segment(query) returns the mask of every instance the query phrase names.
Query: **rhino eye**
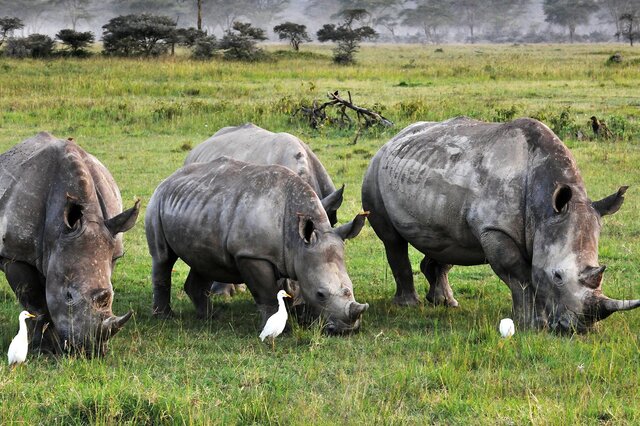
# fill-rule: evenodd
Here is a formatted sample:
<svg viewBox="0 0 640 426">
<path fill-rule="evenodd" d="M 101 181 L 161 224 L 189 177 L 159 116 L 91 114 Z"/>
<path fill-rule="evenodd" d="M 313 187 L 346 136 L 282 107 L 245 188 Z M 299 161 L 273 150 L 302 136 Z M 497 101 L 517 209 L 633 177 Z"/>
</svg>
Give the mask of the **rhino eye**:
<svg viewBox="0 0 640 426">
<path fill-rule="evenodd" d="M 563 276 L 561 272 L 557 270 L 553 270 L 552 273 L 554 283 L 558 284 L 559 285 L 563 284 Z"/>
<path fill-rule="evenodd" d="M 70 291 L 67 291 L 66 294 L 66 301 L 69 305 L 70 304 L 73 302 L 73 297 Z"/>
<path fill-rule="evenodd" d="M 323 301 L 326 299 L 326 294 L 322 291 L 320 290 L 316 292 L 316 296 L 318 300 Z"/>
</svg>

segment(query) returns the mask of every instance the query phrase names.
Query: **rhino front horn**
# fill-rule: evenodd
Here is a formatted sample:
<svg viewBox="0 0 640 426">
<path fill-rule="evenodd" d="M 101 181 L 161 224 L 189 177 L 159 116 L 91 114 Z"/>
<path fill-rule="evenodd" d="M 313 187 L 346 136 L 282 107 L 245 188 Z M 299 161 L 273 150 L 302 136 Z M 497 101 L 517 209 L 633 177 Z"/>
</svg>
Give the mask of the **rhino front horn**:
<svg viewBox="0 0 640 426">
<path fill-rule="evenodd" d="M 598 320 L 604 319 L 613 313 L 619 311 L 629 310 L 634 309 L 640 307 L 640 300 L 621 300 L 611 299 L 603 295 L 598 301 L 597 310 L 597 314 Z"/>
<path fill-rule="evenodd" d="M 362 314 L 364 312 L 368 309 L 369 305 L 368 303 L 362 304 L 361 304 L 357 302 L 352 302 L 349 308 L 349 317 L 353 320 L 355 320 L 359 318 Z"/>
<path fill-rule="evenodd" d="M 107 336 L 111 337 L 117 333 L 126 323 L 131 317 L 134 311 L 130 311 L 124 315 L 120 316 L 113 316 L 108 318 L 104 320 L 102 324 L 103 334 Z"/>
</svg>

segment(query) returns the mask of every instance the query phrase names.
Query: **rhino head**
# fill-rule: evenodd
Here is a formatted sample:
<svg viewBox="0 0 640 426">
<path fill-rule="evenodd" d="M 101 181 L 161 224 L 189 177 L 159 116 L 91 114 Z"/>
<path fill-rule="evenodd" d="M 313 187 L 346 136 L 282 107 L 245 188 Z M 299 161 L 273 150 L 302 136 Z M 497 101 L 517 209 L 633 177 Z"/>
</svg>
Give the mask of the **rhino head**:
<svg viewBox="0 0 640 426">
<path fill-rule="evenodd" d="M 46 271 L 46 297 L 48 309 L 63 350 L 81 352 L 90 355 L 101 355 L 105 353 L 107 340 L 119 331 L 130 318 L 133 312 L 117 317 L 112 312 L 113 291 L 110 279 L 117 259 L 123 255 L 122 233 L 128 230 L 135 224 L 139 211 L 139 201 L 130 209 L 105 220 L 98 205 L 83 202 L 67 194 L 66 202 L 57 226 L 58 235 L 49 251 L 48 265 Z"/>
<path fill-rule="evenodd" d="M 340 334 L 358 330 L 361 322 L 361 316 L 370 305 L 356 302 L 353 293 L 353 286 L 345 266 L 344 257 L 344 240 L 357 237 L 364 224 L 367 213 L 360 213 L 352 221 L 337 228 L 332 228 L 327 220 L 321 220 L 300 214 L 298 216 L 298 231 L 296 247 L 294 251 L 294 269 L 300 292 L 308 307 L 316 314 L 321 316 L 325 322 L 325 331 L 331 334 Z"/>
<path fill-rule="evenodd" d="M 605 267 L 598 264 L 598 243 L 601 227 L 601 218 L 606 215 L 615 213 L 622 205 L 627 187 L 621 187 L 616 193 L 597 202 L 591 202 L 581 188 L 564 184 L 556 185 L 551 201 L 552 213 L 536 228 L 533 247 L 532 275 L 536 296 L 535 307 L 538 325 L 544 325 L 561 332 L 583 332 L 589 330 L 593 324 L 617 311 L 632 309 L 640 306 L 640 300 L 616 300 L 606 297 L 602 290 L 602 283 Z"/>
</svg>

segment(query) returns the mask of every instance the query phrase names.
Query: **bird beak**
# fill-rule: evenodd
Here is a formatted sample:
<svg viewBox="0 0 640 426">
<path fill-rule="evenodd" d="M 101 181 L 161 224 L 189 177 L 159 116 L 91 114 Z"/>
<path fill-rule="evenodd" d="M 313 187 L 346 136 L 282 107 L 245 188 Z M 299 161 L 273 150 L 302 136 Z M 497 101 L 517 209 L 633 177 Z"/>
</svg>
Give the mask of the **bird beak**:
<svg viewBox="0 0 640 426">
<path fill-rule="evenodd" d="M 29 318 L 34 318 L 37 316 L 30 313 L 28 313 L 27 316 Z"/>
<path fill-rule="evenodd" d="M 287 297 L 292 298 L 292 296 L 290 294 L 286 293 L 285 293 L 284 297 Z"/>
</svg>

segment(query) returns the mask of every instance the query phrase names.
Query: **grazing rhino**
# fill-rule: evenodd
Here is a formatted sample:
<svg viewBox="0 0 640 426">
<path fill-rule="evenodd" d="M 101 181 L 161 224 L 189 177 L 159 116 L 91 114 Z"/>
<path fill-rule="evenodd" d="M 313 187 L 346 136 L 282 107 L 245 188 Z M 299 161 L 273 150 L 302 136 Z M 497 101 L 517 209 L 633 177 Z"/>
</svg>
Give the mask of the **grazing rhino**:
<svg viewBox="0 0 640 426">
<path fill-rule="evenodd" d="M 288 168 L 296 173 L 307 183 L 311 186 L 321 200 L 333 227 L 337 222 L 337 211 L 343 200 L 343 194 L 344 186 L 337 190 L 323 165 L 309 147 L 297 137 L 287 133 L 275 133 L 261 128 L 251 123 L 240 126 L 222 128 L 211 137 L 194 148 L 186 158 L 184 165 L 200 162 L 207 162 L 225 156 L 241 161 L 264 165 L 277 164 Z M 237 285 L 215 282 L 212 287 L 212 293 L 232 296 L 237 290 Z"/>
<path fill-rule="evenodd" d="M 457 306 L 447 276 L 452 265 L 472 265 L 488 263 L 511 290 L 515 318 L 523 326 L 549 327 L 561 331 L 586 331 L 592 324 L 616 311 L 640 307 L 640 300 L 613 300 L 603 296 L 601 284 L 605 267 L 598 264 L 598 242 L 603 215 L 615 213 L 620 207 L 627 187 L 621 187 L 616 193 L 597 202 L 588 199 L 583 181 L 571 153 L 553 132 L 543 124 L 533 119 L 519 119 L 505 124 L 485 123 L 463 117 L 441 122 L 418 122 L 406 128 L 381 148 L 371 161 L 365 176 L 362 191 L 363 207 L 370 212 L 370 223 L 385 247 L 387 258 L 397 284 L 395 303 L 409 305 L 418 303 L 407 252 L 408 242 L 426 256 L 419 267 L 430 283 L 427 300 L 433 303 Z"/>
<path fill-rule="evenodd" d="M 355 301 L 351 282 L 344 263 L 344 240 L 356 237 L 364 224 L 365 214 L 360 214 L 352 221 L 335 229 L 331 227 L 326 213 L 316 193 L 296 174 L 284 167 L 255 165 L 223 157 L 208 163 L 195 163 L 181 168 L 159 185 L 148 204 L 145 221 L 147 239 L 152 260 L 153 308 L 155 314 L 161 316 L 171 315 L 170 296 L 172 266 L 179 257 L 191 267 L 184 286 L 200 317 L 210 316 L 212 310 L 208 294 L 211 280 L 246 283 L 262 315 L 262 325 L 277 309 L 278 278 L 289 278 L 297 281 L 306 304 L 326 319 L 326 330 L 333 334 L 359 329 L 361 315 L 369 306 Z"/>
<path fill-rule="evenodd" d="M 110 279 L 116 259 L 123 254 L 122 233 L 134 226 L 139 210 L 139 203 L 123 213 L 119 190 L 113 178 L 103 164 L 71 141 L 58 139 L 44 132 L 15 146 L 0 156 L 0 266 L 19 301 L 25 309 L 37 315 L 31 348 L 56 351 L 63 349 L 82 351 L 88 355 L 103 354 L 106 350 L 106 342 L 130 319 L 131 311 L 120 318 L 112 314 L 113 291 Z"/>
</svg>

